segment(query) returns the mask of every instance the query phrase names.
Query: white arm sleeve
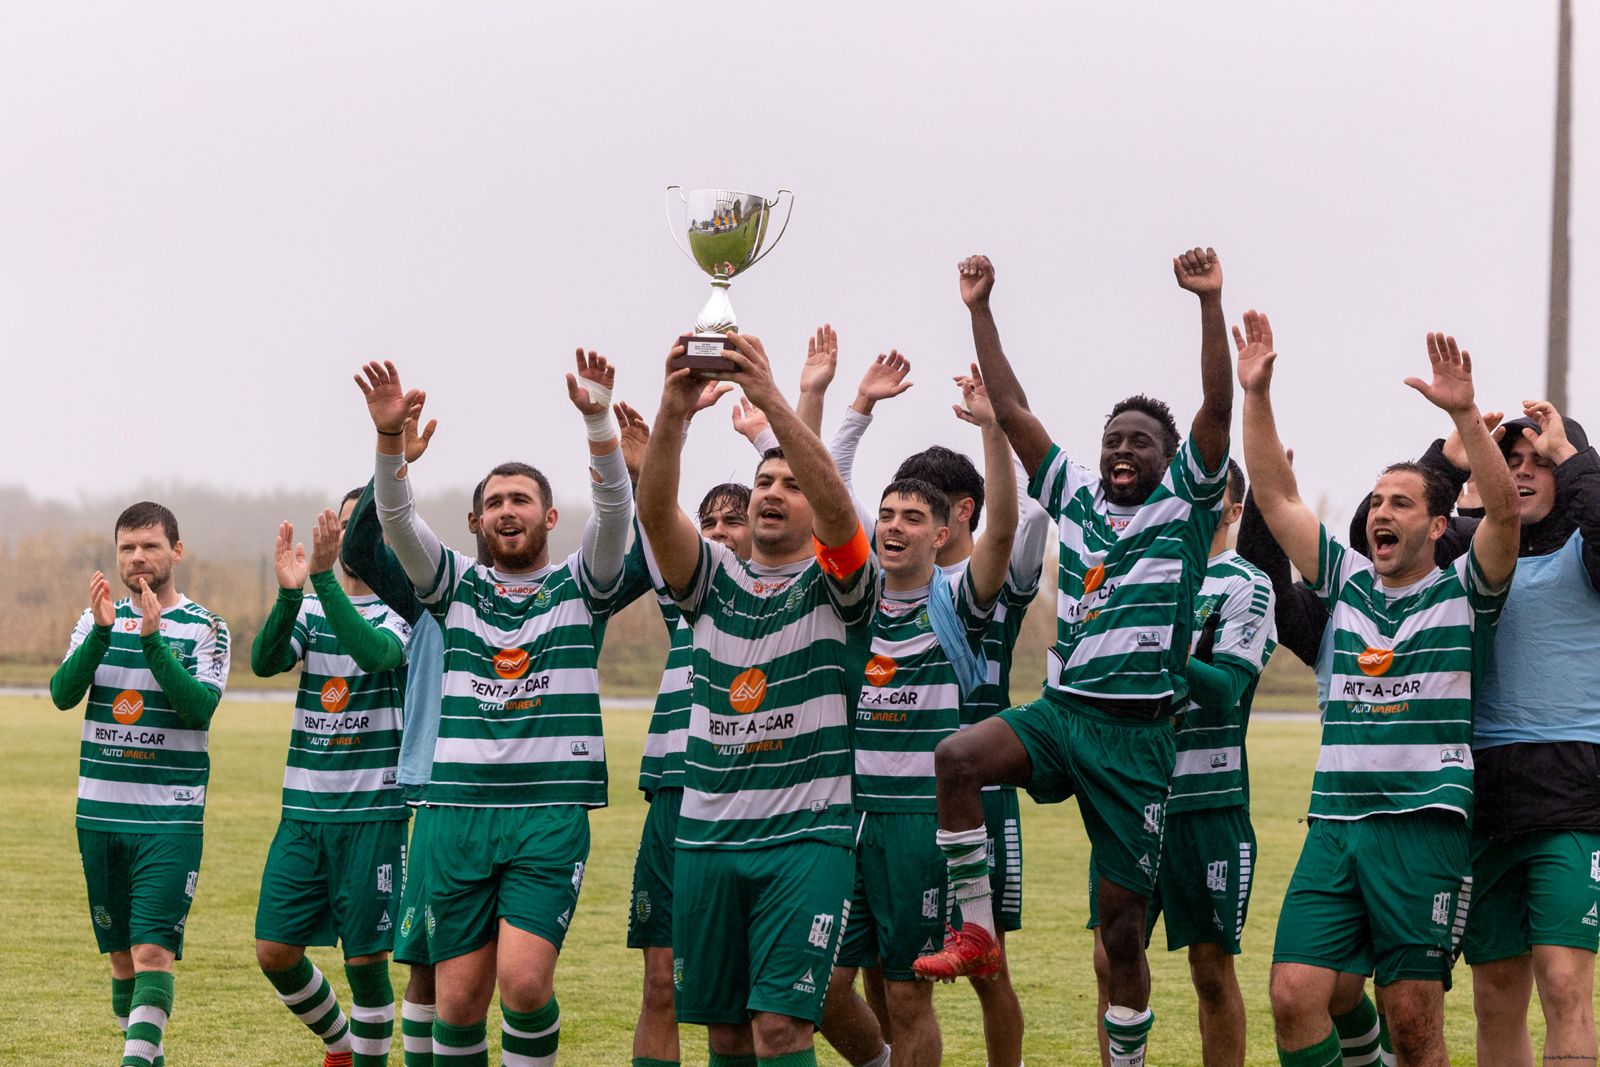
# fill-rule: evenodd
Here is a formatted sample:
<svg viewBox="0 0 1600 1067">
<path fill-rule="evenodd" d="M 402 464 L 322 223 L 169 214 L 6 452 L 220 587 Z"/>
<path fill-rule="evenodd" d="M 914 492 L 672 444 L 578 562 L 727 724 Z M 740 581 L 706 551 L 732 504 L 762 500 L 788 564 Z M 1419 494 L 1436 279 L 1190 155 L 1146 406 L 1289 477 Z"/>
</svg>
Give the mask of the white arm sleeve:
<svg viewBox="0 0 1600 1067">
<path fill-rule="evenodd" d="M 872 421 L 872 416 L 864 415 L 852 408 L 847 408 L 829 446 L 829 450 L 841 477 L 850 493 L 853 505 L 863 529 L 870 536 L 877 520 L 877 512 L 867 508 L 856 492 L 853 482 L 853 469 L 856 452 L 862 436 Z"/>
<path fill-rule="evenodd" d="M 628 473 L 619 448 L 607 454 L 590 457 L 592 468 L 599 476 L 599 481 L 591 481 L 592 513 L 585 526 L 582 545 L 584 560 L 589 573 L 598 588 L 608 590 L 622 573 L 633 517 L 633 497 Z"/>
<path fill-rule="evenodd" d="M 1043 570 L 1044 556 L 1054 527 L 1047 511 L 1027 493 L 1030 480 L 1020 462 L 1013 455 L 1013 464 L 1018 486 L 1019 518 L 1010 564 L 1013 585 L 1021 591 L 1037 587 Z"/>
<path fill-rule="evenodd" d="M 421 592 L 428 592 L 436 581 L 444 551 L 443 545 L 417 513 L 409 479 L 398 476 L 405 465 L 404 456 L 378 453 L 375 461 L 374 503 L 386 540 L 414 586 Z"/>
</svg>

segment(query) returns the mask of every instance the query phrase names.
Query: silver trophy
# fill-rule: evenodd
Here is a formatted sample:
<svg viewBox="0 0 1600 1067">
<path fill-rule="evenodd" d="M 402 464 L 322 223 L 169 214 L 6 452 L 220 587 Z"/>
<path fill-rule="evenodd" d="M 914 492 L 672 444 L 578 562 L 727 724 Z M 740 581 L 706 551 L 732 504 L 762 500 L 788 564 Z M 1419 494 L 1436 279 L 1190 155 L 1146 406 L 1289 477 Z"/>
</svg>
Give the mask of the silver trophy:
<svg viewBox="0 0 1600 1067">
<path fill-rule="evenodd" d="M 668 216 L 673 238 L 683 252 L 711 277 L 712 293 L 695 320 L 695 333 L 679 339 L 686 353 L 673 362 L 674 367 L 726 372 L 737 368 L 721 351 L 730 345 L 725 335 L 738 329 L 738 323 L 727 292 L 733 276 L 751 267 L 772 250 L 785 231 L 793 209 L 794 193 L 782 188 L 771 201 L 759 195 L 727 190 L 701 189 L 685 192 L 680 185 L 668 186 L 667 193 L 677 192 L 682 208 L 681 216 L 668 196 Z M 789 196 L 788 208 L 778 234 L 767 241 L 772 210 L 786 192 Z M 687 248 L 678 235 L 687 234 Z"/>
</svg>

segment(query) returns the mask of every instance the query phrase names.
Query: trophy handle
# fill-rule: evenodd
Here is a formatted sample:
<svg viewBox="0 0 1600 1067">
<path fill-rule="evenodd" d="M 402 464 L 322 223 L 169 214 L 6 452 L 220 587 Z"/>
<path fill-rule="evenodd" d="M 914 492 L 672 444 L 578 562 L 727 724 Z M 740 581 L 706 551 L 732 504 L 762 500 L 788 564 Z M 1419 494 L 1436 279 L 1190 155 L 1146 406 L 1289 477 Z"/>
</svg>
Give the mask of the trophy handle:
<svg viewBox="0 0 1600 1067">
<path fill-rule="evenodd" d="M 666 206 L 669 230 L 675 243 L 691 262 L 697 262 L 684 244 L 680 236 L 683 231 L 683 227 L 679 226 L 674 216 L 669 196 Z M 666 189 L 667 194 L 677 190 L 680 201 L 686 209 L 687 201 L 681 185 L 669 185 Z"/>
<path fill-rule="evenodd" d="M 779 233 L 766 247 L 764 251 L 747 265 L 746 269 L 758 263 L 763 259 L 774 249 L 786 230 L 791 217 L 794 204 L 794 194 L 792 190 L 780 189 L 768 203 L 770 207 L 776 206 L 780 197 L 787 193 L 790 197 L 784 221 Z"/>
</svg>

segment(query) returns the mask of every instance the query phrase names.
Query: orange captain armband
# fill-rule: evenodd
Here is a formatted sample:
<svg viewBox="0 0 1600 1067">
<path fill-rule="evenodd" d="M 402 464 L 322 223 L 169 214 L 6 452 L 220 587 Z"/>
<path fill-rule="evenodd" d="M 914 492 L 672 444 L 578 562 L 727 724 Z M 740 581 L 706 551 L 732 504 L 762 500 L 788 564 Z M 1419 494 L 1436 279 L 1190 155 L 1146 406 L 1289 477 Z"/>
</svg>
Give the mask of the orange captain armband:
<svg viewBox="0 0 1600 1067">
<path fill-rule="evenodd" d="M 823 570 L 836 579 L 846 579 L 864 566 L 870 557 L 870 544 L 863 528 L 858 522 L 856 533 L 844 544 L 837 547 L 829 547 L 813 535 L 814 552 Z"/>
</svg>

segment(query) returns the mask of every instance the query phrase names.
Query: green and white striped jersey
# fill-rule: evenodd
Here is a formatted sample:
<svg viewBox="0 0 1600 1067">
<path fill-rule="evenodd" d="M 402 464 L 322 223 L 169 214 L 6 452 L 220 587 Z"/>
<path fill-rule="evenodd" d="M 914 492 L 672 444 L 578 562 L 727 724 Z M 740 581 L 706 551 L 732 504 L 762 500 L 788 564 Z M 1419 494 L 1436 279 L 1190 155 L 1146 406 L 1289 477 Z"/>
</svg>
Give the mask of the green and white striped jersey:
<svg viewBox="0 0 1600 1067">
<path fill-rule="evenodd" d="M 857 697 L 868 648 L 879 570 L 873 559 L 842 580 L 829 575 L 815 558 L 777 567 L 744 562 L 723 545 L 702 541 L 695 577 L 678 603 L 693 629 L 693 699 L 685 763 L 685 790 L 677 841 L 678 847 L 752 849 L 809 839 L 852 847 L 850 708 Z"/>
<path fill-rule="evenodd" d="M 684 784 L 684 761 L 690 722 L 693 686 L 693 631 L 673 602 L 662 600 L 661 605 L 662 616 L 669 629 L 669 648 L 648 729 L 640 771 L 639 788 L 649 794 L 663 788 L 682 788 Z"/>
<path fill-rule="evenodd" d="M 1230 549 L 1211 558 L 1195 601 L 1191 655 L 1207 633 L 1211 634 L 1209 662 L 1242 668 L 1253 676 L 1234 708 L 1218 711 L 1204 709 L 1191 700 L 1177 722 L 1175 765 L 1167 807 L 1168 813 L 1249 805 L 1246 735 L 1250 712 L 1259 676 L 1276 647 L 1273 591 L 1268 576 Z"/>
<path fill-rule="evenodd" d="M 928 614 L 929 587 L 918 591 L 905 593 L 882 592 L 874 615 L 871 651 L 855 713 L 855 806 L 862 811 L 935 813 L 934 750 L 939 742 L 960 729 L 964 718 L 958 675 L 934 630 Z M 975 651 L 982 644 L 991 614 L 976 605 L 966 567 L 950 587 L 958 616 Z"/>
<path fill-rule="evenodd" d="M 355 822 L 406 819 L 409 813 L 397 780 L 406 673 L 404 668 L 369 675 L 350 657 L 324 615 L 319 597 L 309 593 L 302 601 L 290 639 L 290 650 L 303 663 L 283 784 L 282 817 L 321 822 Z M 349 597 L 351 604 L 370 625 L 391 632 L 405 646 L 411 628 L 375 595 Z"/>
<path fill-rule="evenodd" d="M 201 834 L 209 773 L 208 728 L 190 728 L 178 716 L 148 668 L 139 633 L 142 616 L 129 597 L 116 602 L 109 648 L 95 671 L 86 706 L 81 746 L 76 827 L 104 832 Z M 220 695 L 227 683 L 230 661 L 229 633 L 221 617 L 183 596 L 177 605 L 163 612 L 159 633 L 185 670 Z M 94 625 L 92 611 L 85 610 L 72 633 L 68 656 L 88 637 Z"/>
<path fill-rule="evenodd" d="M 1050 656 L 1047 685 L 1072 694 L 1105 700 L 1145 700 L 1171 697 L 1178 707 L 1188 692 L 1184 670 L 1193 618 L 1193 599 L 1203 577 L 1210 541 L 1218 520 L 1226 478 L 1226 457 L 1214 471 L 1206 471 L 1191 438 L 1178 449 L 1156 489 L 1144 504 L 1120 517 L 1105 498 L 1098 474 L 1070 461 L 1058 445 L 1053 445 L 1035 473 L 1028 490 L 1059 525 L 1058 635 Z"/>
<path fill-rule="evenodd" d="M 1400 589 L 1383 588 L 1369 560 L 1337 541 L 1322 528 L 1317 593 L 1330 612 L 1334 638 L 1329 691 L 1309 813 L 1314 818 L 1357 819 L 1372 815 L 1441 807 L 1471 819 L 1474 764 L 1471 749 L 1476 682 L 1485 666 L 1510 582 L 1496 591 L 1487 585 L 1472 551 L 1413 585 Z"/>
<path fill-rule="evenodd" d="M 596 589 L 579 551 L 560 563 L 528 575 L 502 574 L 459 552 L 444 549 L 436 584 L 421 597 L 444 631 L 444 659 L 441 713 L 427 804 L 470 807 L 522 807 L 571 804 L 600 807 L 606 804 L 607 780 L 598 687 L 598 657 L 622 575 L 607 589 Z"/>
</svg>

